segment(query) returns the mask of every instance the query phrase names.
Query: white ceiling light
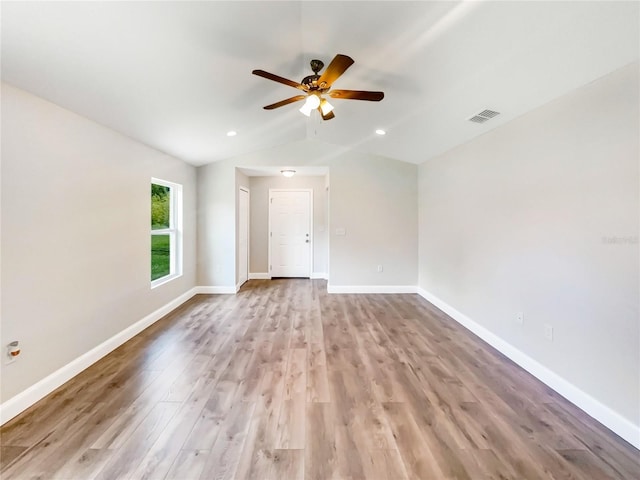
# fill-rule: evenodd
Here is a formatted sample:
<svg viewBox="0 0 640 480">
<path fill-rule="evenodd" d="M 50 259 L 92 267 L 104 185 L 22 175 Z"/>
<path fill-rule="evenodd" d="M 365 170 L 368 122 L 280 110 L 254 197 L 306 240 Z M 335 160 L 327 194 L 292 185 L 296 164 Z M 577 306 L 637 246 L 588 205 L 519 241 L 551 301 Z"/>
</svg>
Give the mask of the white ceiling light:
<svg viewBox="0 0 640 480">
<path fill-rule="evenodd" d="M 322 99 L 320 103 L 320 108 L 322 112 L 322 115 L 325 116 L 333 110 L 334 108 L 326 99 Z"/>
<path fill-rule="evenodd" d="M 295 170 L 291 169 L 284 169 L 286 170 L 281 170 L 281 174 L 285 177 L 289 178 L 293 176 L 296 172 Z"/>
<path fill-rule="evenodd" d="M 227 136 L 232 137 L 237 135 L 237 132 L 232 130 L 232 131 L 227 132 Z"/>
<path fill-rule="evenodd" d="M 381 136 L 386 134 L 386 131 L 381 129 L 378 129 L 374 132 L 378 135 L 382 135 Z"/>
<path fill-rule="evenodd" d="M 314 94 L 310 94 L 307 98 L 303 106 L 298 110 L 306 116 L 310 116 L 311 111 L 319 107 L 320 105 L 320 100 L 319 96 Z"/>
<path fill-rule="evenodd" d="M 312 108 L 308 106 L 308 102 L 304 102 L 306 103 L 299 109 L 300 112 L 309 117 L 311 112 Z"/>
</svg>

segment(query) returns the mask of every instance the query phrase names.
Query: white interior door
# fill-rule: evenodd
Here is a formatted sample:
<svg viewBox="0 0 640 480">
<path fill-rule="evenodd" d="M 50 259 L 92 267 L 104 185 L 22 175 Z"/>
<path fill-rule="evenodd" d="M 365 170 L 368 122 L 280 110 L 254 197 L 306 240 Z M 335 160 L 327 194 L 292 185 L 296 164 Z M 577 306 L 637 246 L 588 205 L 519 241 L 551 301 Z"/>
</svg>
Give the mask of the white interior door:
<svg viewBox="0 0 640 480">
<path fill-rule="evenodd" d="M 311 214 L 312 210 L 312 190 L 306 190 L 271 190 L 269 215 L 270 221 L 270 272 L 272 277 L 310 277 L 311 272 L 312 232 Z"/>
<path fill-rule="evenodd" d="M 242 188 L 239 191 L 239 230 L 238 228 L 239 243 L 238 252 L 239 250 L 238 275 L 238 285 L 241 285 L 248 280 L 248 266 L 249 244 L 249 192 Z"/>
</svg>

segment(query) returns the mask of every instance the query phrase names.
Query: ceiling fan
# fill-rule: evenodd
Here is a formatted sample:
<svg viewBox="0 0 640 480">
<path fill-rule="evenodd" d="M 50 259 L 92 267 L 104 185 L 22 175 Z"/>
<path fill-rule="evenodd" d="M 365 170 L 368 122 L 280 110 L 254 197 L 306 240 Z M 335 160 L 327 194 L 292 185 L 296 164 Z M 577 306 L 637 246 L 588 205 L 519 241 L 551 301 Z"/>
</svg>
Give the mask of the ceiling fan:
<svg viewBox="0 0 640 480">
<path fill-rule="evenodd" d="M 265 106 L 264 109 L 271 110 L 302 100 L 306 100 L 300 111 L 308 117 L 313 109 L 317 109 L 324 120 L 329 120 L 335 117 L 332 105 L 322 95 L 326 95 L 335 99 L 341 99 L 379 101 L 384 98 L 384 93 L 379 91 L 341 90 L 330 90 L 333 82 L 341 76 L 354 62 L 348 55 L 337 54 L 322 74 L 317 73 L 324 67 L 324 63 L 318 59 L 311 60 L 310 64 L 313 74 L 306 77 L 299 83 L 262 70 L 253 70 L 252 74 L 296 88 L 305 93 Z"/>
</svg>

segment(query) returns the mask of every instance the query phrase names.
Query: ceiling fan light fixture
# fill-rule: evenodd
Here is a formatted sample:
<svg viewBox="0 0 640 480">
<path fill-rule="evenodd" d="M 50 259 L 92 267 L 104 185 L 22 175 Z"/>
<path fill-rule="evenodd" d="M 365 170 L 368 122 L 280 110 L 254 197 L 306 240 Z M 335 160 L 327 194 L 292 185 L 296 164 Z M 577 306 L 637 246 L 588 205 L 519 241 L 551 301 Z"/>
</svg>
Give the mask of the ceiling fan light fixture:
<svg viewBox="0 0 640 480">
<path fill-rule="evenodd" d="M 343 75 L 348 68 L 354 64 L 354 60 L 345 54 L 337 54 L 326 68 L 322 74 L 318 73 L 325 67 L 322 61 L 315 59 L 311 60 L 311 68 L 314 73 L 303 78 L 300 83 L 259 69 L 253 70 L 252 74 L 296 89 L 303 92 L 297 95 L 263 107 L 266 110 L 272 110 L 296 102 L 304 100 L 304 104 L 298 111 L 310 118 L 312 110 L 317 109 L 325 121 L 335 118 L 333 111 L 333 106 L 324 99 L 322 95 L 325 94 L 332 98 L 378 102 L 384 98 L 384 92 L 379 91 L 349 90 L 331 90 L 333 82 Z"/>
<path fill-rule="evenodd" d="M 314 94 L 310 94 L 307 99 L 305 103 L 312 109 L 315 109 L 319 107 L 321 103 L 321 99 L 320 99 L 319 95 Z"/>
<path fill-rule="evenodd" d="M 305 101 L 305 104 L 298 110 L 306 116 L 309 117 L 312 110 L 312 108 L 308 106 L 308 105 Z"/>
<path fill-rule="evenodd" d="M 315 94 L 309 94 L 304 104 L 299 111 L 305 115 L 310 116 L 311 111 L 316 109 L 320 106 L 321 102 L 320 97 Z"/>
<path fill-rule="evenodd" d="M 296 172 L 295 170 L 291 169 L 283 169 L 285 170 L 281 170 L 281 174 L 285 177 L 289 178 L 293 176 Z"/>
<path fill-rule="evenodd" d="M 333 110 L 334 108 L 326 99 L 322 99 L 320 103 L 320 108 L 322 112 L 322 115 L 325 116 Z"/>
</svg>

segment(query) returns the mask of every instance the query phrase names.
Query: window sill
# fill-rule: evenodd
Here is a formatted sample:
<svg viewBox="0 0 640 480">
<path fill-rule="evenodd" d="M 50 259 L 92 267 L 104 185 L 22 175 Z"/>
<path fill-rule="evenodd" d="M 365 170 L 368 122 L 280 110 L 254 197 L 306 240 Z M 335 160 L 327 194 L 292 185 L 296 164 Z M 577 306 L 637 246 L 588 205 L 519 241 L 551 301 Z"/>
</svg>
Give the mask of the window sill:
<svg viewBox="0 0 640 480">
<path fill-rule="evenodd" d="M 151 289 L 154 289 L 171 281 L 182 276 L 181 272 L 180 274 L 174 274 L 165 276 L 155 280 L 151 282 Z"/>
</svg>

